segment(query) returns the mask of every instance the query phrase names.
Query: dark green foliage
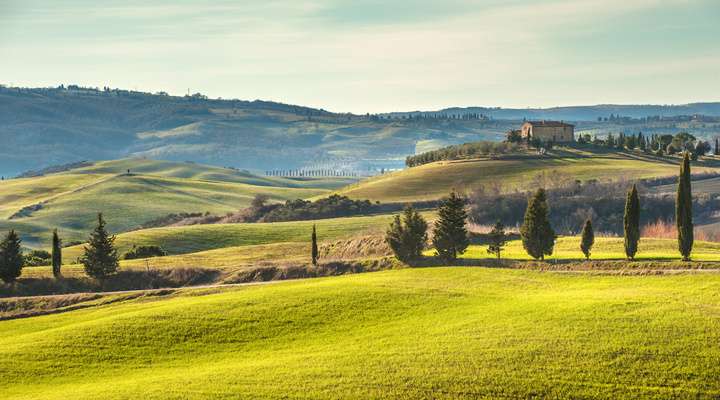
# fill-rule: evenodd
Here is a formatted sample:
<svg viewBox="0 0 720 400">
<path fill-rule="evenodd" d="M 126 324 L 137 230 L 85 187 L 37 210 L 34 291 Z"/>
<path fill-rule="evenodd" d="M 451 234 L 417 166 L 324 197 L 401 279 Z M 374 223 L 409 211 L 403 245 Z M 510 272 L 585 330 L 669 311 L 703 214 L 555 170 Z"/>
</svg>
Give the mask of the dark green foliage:
<svg viewBox="0 0 720 400">
<path fill-rule="evenodd" d="M 541 188 L 536 193 L 529 201 L 524 218 L 524 221 L 520 231 L 524 249 L 535 259 L 544 259 L 544 256 L 552 254 L 556 237 L 548 219 L 548 208 L 546 198 L 545 190 Z"/>
<path fill-rule="evenodd" d="M 0 243 L 0 279 L 7 283 L 12 283 L 21 275 L 24 264 L 24 259 L 21 247 L 21 240 L 14 230 L 10 230 Z"/>
<path fill-rule="evenodd" d="M 62 255 L 62 242 L 57 232 L 57 228 L 53 231 L 52 248 L 52 256 L 51 254 L 52 262 L 52 268 L 54 277 L 57 278 L 61 277 Z"/>
<path fill-rule="evenodd" d="M 133 245 L 131 249 L 123 255 L 123 259 L 127 260 L 166 256 L 168 254 L 160 246 L 154 245 L 145 245 L 137 246 Z"/>
<path fill-rule="evenodd" d="M 404 209 L 402 221 L 400 216 L 396 215 L 386 234 L 386 241 L 398 259 L 404 262 L 409 262 L 420 258 L 427 241 L 427 223 L 421 215 L 411 206 L 408 206 Z"/>
<path fill-rule="evenodd" d="M 42 266 L 50 264 L 51 254 L 44 250 L 32 250 L 24 255 L 24 266 Z"/>
<path fill-rule="evenodd" d="M 84 253 L 79 260 L 83 265 L 87 275 L 96 279 L 102 280 L 116 272 L 119 265 L 117 251 L 114 246 L 115 236 L 111 236 L 105 228 L 106 224 L 101 214 L 98 214 L 98 225 L 91 235 L 88 241 L 88 245 L 84 247 Z"/>
<path fill-rule="evenodd" d="M 636 186 L 634 184 L 627 194 L 623 222 L 624 220 L 624 245 L 627 258 L 631 260 L 635 257 L 638 248 L 638 244 L 640 237 L 640 206 L 639 197 Z"/>
<path fill-rule="evenodd" d="M 449 196 L 441 201 L 438 210 L 438 219 L 435 223 L 433 234 L 433 244 L 440 258 L 448 262 L 454 261 L 460 255 L 464 253 L 469 244 L 466 226 L 467 213 L 465 207 L 465 199 L 461 197 L 453 190 Z"/>
<path fill-rule="evenodd" d="M 678 233 L 678 240 L 679 250 L 684 261 L 689 260 L 693 245 L 694 240 L 693 235 L 692 206 L 691 179 L 691 175 L 689 154 L 686 152 L 681 166 L 676 199 L 676 221 Z"/>
<path fill-rule="evenodd" d="M 516 142 L 520 133 L 514 133 L 508 136 L 508 142 L 494 142 L 482 141 L 450 146 L 435 150 L 407 157 L 406 160 L 406 166 L 411 167 L 417 166 L 437 161 L 462 159 L 494 154 L 506 154 L 518 152 L 520 148 Z"/>
<path fill-rule="evenodd" d="M 317 239 L 316 228 L 315 223 L 313 226 L 311 238 L 311 257 L 312 265 L 317 266 L 318 262 L 318 254 L 319 254 L 318 250 Z"/>
<path fill-rule="evenodd" d="M 353 200 L 345 196 L 335 195 L 313 201 L 309 201 L 300 199 L 287 201 L 283 204 L 263 204 L 259 207 L 250 210 L 254 216 L 245 222 L 274 222 L 344 217 L 366 214 L 373 211 L 376 207 L 368 200 Z"/>
<path fill-rule="evenodd" d="M 505 228 L 503 224 L 498 220 L 488 235 L 488 240 L 489 242 L 487 252 L 496 256 L 499 261 L 501 256 L 501 252 L 505 245 L 508 240 L 508 238 L 505 232 Z"/>
<path fill-rule="evenodd" d="M 587 219 L 584 224 L 581 235 L 581 242 L 580 247 L 587 260 L 589 260 L 591 254 L 591 250 L 594 244 L 594 233 L 591 220 Z"/>
</svg>

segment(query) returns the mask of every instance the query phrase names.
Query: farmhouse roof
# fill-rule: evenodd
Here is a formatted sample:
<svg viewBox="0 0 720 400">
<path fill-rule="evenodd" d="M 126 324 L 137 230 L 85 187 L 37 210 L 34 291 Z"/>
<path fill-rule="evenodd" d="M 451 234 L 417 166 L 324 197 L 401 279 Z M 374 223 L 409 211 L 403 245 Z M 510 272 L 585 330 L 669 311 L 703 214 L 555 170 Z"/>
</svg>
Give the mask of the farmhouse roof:
<svg viewBox="0 0 720 400">
<path fill-rule="evenodd" d="M 534 126 L 553 127 L 574 127 L 574 125 L 565 123 L 561 121 L 555 121 L 541 120 L 539 121 L 530 121 L 526 122 Z"/>
</svg>

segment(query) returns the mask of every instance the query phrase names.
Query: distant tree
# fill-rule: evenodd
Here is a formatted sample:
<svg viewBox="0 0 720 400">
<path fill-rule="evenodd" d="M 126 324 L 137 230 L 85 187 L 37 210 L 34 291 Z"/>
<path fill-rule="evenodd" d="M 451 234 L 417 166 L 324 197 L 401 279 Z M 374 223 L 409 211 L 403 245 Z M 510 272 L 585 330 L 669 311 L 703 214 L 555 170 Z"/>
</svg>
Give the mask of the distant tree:
<svg viewBox="0 0 720 400">
<path fill-rule="evenodd" d="M 115 236 L 111 236 L 106 229 L 106 224 L 101 213 L 98 216 L 98 224 L 88 240 L 88 245 L 84 247 L 84 253 L 80 258 L 80 263 L 83 264 L 86 274 L 91 277 L 99 280 L 103 280 L 117 271 L 119 265 L 117 251 L 114 246 Z"/>
<path fill-rule="evenodd" d="M 716 136 L 715 141 L 715 146 L 714 155 L 720 155 L 720 142 L 718 138 Z"/>
<path fill-rule="evenodd" d="M 317 266 L 318 264 L 318 253 L 319 255 L 317 241 L 316 227 L 314 223 L 313 225 L 311 240 L 312 244 L 311 245 L 311 255 L 312 265 Z"/>
<path fill-rule="evenodd" d="M 21 275 L 25 260 L 22 253 L 21 240 L 14 230 L 10 230 L 0 243 L 0 279 L 7 283 L 12 283 Z"/>
<path fill-rule="evenodd" d="M 681 165 L 676 200 L 676 220 L 678 235 L 678 240 L 679 250 L 684 261 L 689 261 L 694 239 L 693 234 L 692 207 L 691 180 L 690 160 L 689 156 L 686 152 Z"/>
<path fill-rule="evenodd" d="M 550 224 L 548 217 L 548 206 L 546 200 L 545 190 L 541 188 L 536 193 L 530 200 L 525 213 L 523 225 L 520 230 L 523 246 L 530 256 L 536 259 L 543 260 L 545 255 L 551 255 L 553 251 L 556 235 Z"/>
<path fill-rule="evenodd" d="M 404 262 L 410 262 L 419 258 L 427 242 L 427 231 L 428 225 L 424 218 L 411 206 L 404 208 L 402 221 L 400 215 L 396 215 L 386 234 L 386 241 L 398 259 Z"/>
<path fill-rule="evenodd" d="M 438 219 L 435 224 L 433 232 L 433 244 L 440 258 L 448 262 L 454 261 L 459 255 L 463 254 L 469 245 L 469 241 L 466 228 L 467 213 L 465 209 L 465 200 L 461 197 L 453 190 L 448 197 L 441 201 L 438 210 Z"/>
<path fill-rule="evenodd" d="M 628 192 L 626 200 L 624 218 L 624 242 L 625 252 L 628 259 L 633 260 L 637 252 L 640 236 L 639 219 L 640 209 L 639 198 L 636 186 L 635 184 Z"/>
<path fill-rule="evenodd" d="M 251 207 L 254 209 L 260 209 L 264 207 L 269 199 L 269 196 L 265 194 L 256 194 L 253 199 L 251 203 Z"/>
<path fill-rule="evenodd" d="M 581 235 L 581 244 L 580 246 L 583 253 L 588 261 L 591 254 L 591 250 L 594 244 L 594 233 L 591 221 L 590 219 L 587 219 L 584 224 Z"/>
<path fill-rule="evenodd" d="M 496 255 L 497 259 L 500 260 L 501 256 L 501 252 L 505 245 L 508 239 L 506 234 L 504 225 L 498 220 L 495 225 L 491 231 L 488 235 L 489 244 L 487 251 L 488 253 Z"/>
<path fill-rule="evenodd" d="M 53 231 L 52 246 L 52 268 L 53 274 L 56 279 L 61 277 L 62 255 L 62 242 L 57 232 L 57 228 Z"/>
</svg>

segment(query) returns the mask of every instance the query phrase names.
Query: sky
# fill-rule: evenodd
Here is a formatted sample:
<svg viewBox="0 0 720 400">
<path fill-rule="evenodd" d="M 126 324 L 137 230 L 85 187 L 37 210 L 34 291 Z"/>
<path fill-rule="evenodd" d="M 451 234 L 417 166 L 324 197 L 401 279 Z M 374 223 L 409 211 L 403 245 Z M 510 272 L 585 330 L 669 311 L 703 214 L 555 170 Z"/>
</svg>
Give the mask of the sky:
<svg viewBox="0 0 720 400">
<path fill-rule="evenodd" d="M 152 0 L 0 0 L 0 84 L 32 87 L 68 84 L 167 92 L 178 95 L 199 92 L 214 98 L 262 99 L 355 113 L 424 110 L 458 106 L 536 107 L 601 104 L 680 104 L 705 101 L 720 101 L 720 0 L 437 0 L 312 0 L 176 1 Z"/>
</svg>

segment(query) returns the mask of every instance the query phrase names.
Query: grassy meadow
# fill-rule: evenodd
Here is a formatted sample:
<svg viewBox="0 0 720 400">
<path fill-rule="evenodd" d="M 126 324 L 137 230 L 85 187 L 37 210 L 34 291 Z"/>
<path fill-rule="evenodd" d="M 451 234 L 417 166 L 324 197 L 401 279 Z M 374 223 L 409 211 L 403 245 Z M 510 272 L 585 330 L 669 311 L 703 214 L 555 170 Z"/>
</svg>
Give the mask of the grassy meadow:
<svg viewBox="0 0 720 400">
<path fill-rule="evenodd" d="M 630 152 L 605 152 L 596 154 L 575 150 L 569 150 L 548 158 L 524 157 L 501 159 L 478 159 L 435 162 L 367 179 L 340 189 L 338 193 L 354 198 L 385 202 L 401 202 L 439 199 L 455 188 L 462 191 L 470 190 L 480 185 L 500 182 L 506 190 L 523 189 L 534 176 L 541 172 L 559 171 L 580 180 L 597 179 L 603 181 L 622 179 L 637 179 L 678 175 L 679 158 L 657 157 Z M 710 158 L 693 163 L 693 173 L 720 171 L 720 163 Z"/>
<path fill-rule="evenodd" d="M 264 177 L 237 170 L 195 164 L 141 159 L 124 159 L 95 163 L 63 172 L 37 177 L 5 180 L 0 183 L 0 230 L 17 229 L 28 247 L 48 247 L 52 228 L 58 228 L 65 241 L 85 239 L 96 222 L 96 213 L 103 212 L 115 232 L 125 232 L 149 221 L 172 213 L 193 212 L 225 214 L 248 206 L 255 195 L 264 193 L 273 201 L 282 201 L 325 194 L 354 180 L 342 178 L 301 178 L 295 179 Z M 132 174 L 125 174 L 129 168 Z"/>
<path fill-rule="evenodd" d="M 720 295 L 720 274 L 692 274 L 649 276 L 605 276 L 465 267 L 408 269 L 244 287 L 210 293 L 206 290 L 146 297 L 58 314 L 0 322 L 0 359 L 11 361 L 0 365 L 0 389 L 3 399 L 74 399 L 341 398 L 693 398 L 717 398 L 720 394 Z"/>
</svg>

